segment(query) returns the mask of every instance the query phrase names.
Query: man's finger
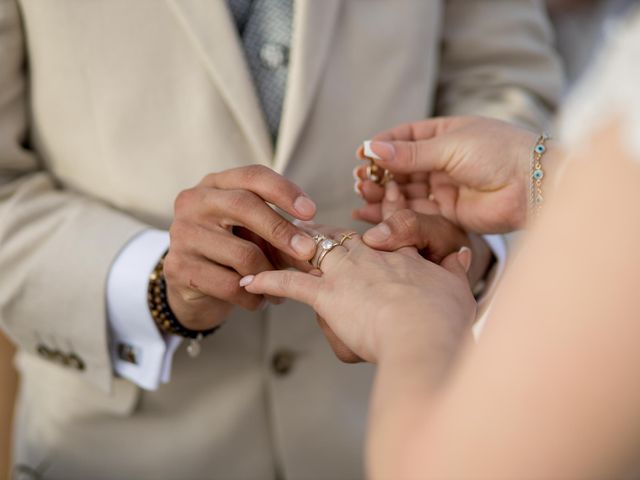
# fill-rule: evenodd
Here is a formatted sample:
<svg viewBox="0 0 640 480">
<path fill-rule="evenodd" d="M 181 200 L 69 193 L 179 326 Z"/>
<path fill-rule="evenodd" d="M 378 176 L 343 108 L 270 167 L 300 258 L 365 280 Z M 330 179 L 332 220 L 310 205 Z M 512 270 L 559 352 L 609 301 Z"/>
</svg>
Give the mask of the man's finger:
<svg viewBox="0 0 640 480">
<path fill-rule="evenodd" d="M 398 211 L 406 209 L 407 205 L 406 199 L 395 181 L 389 181 L 385 188 L 385 194 L 381 206 L 383 220 L 388 218 Z"/>
<path fill-rule="evenodd" d="M 374 224 L 381 222 L 383 220 L 382 215 L 382 207 L 380 203 L 375 204 L 368 204 L 358 209 L 355 209 L 352 213 L 352 218 Z"/>
<path fill-rule="evenodd" d="M 179 264 L 175 263 L 174 257 L 167 256 L 164 266 L 164 272 L 168 285 L 181 286 L 180 291 L 187 292 L 194 298 L 202 295 L 227 302 L 249 310 L 256 310 L 261 304 L 263 298 L 244 291 L 238 284 L 241 276 L 235 272 L 211 262 L 203 257 L 181 257 Z M 184 298 L 186 302 L 190 298 Z"/>
<path fill-rule="evenodd" d="M 206 176 L 200 184 L 208 187 L 226 190 L 247 190 L 253 192 L 265 201 L 271 203 L 296 218 L 303 220 L 308 220 L 314 217 L 317 209 L 315 203 L 294 183 L 265 166 L 256 165 L 241 167 Z"/>
<path fill-rule="evenodd" d="M 469 246 L 470 242 L 466 233 L 442 217 L 434 215 L 423 215 L 411 210 L 402 210 L 397 212 L 380 224 L 364 234 L 363 239 L 366 244 L 378 250 L 395 251 L 403 247 L 413 246 L 420 250 L 430 260 L 438 262 L 452 252 L 457 251 L 463 246 Z"/>
<path fill-rule="evenodd" d="M 275 247 L 300 260 L 308 260 L 312 256 L 315 249 L 315 244 L 309 235 L 302 231 L 276 212 L 256 195 L 245 190 L 224 190 L 210 189 L 204 200 L 204 207 L 212 218 L 222 219 L 223 227 L 229 227 L 238 226 L 247 228 Z"/>
</svg>

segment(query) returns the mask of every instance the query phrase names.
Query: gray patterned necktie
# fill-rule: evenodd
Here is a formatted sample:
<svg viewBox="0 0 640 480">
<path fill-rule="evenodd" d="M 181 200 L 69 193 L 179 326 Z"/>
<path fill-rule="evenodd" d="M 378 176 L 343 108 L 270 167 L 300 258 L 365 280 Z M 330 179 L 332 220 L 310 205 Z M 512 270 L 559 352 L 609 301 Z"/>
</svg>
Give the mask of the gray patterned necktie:
<svg viewBox="0 0 640 480">
<path fill-rule="evenodd" d="M 287 82 L 289 60 L 293 23 L 293 0 L 228 0 L 229 6 L 234 18 L 243 42 L 245 54 L 263 110 L 269 129 L 275 144 L 278 134 Z"/>
</svg>

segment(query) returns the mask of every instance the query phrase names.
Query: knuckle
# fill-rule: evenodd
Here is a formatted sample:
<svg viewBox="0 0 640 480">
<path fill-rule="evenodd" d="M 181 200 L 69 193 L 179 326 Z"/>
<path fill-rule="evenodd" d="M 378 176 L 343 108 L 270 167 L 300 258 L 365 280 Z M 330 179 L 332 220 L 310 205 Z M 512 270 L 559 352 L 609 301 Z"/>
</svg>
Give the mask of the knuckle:
<svg viewBox="0 0 640 480">
<path fill-rule="evenodd" d="M 240 265 L 250 266 L 254 266 L 258 264 L 262 256 L 262 252 L 259 247 L 253 244 L 243 246 L 238 249 L 235 255 Z"/>
<path fill-rule="evenodd" d="M 250 165 L 252 166 L 243 167 L 242 172 L 243 178 L 246 183 L 252 183 L 260 179 L 269 174 L 272 171 L 266 167 L 262 165 Z"/>
<path fill-rule="evenodd" d="M 200 183 L 202 185 L 215 185 L 217 178 L 218 174 L 214 173 L 209 173 L 203 177 Z"/>
<path fill-rule="evenodd" d="M 289 291 L 290 286 L 292 281 L 291 276 L 289 272 L 283 272 L 283 274 L 279 276 L 278 281 L 278 286 L 280 290 L 284 292 Z"/>
<path fill-rule="evenodd" d="M 292 234 L 292 227 L 290 223 L 282 217 L 277 217 L 279 218 L 274 219 L 269 226 L 269 233 L 271 238 L 279 240 L 286 243 Z"/>
<path fill-rule="evenodd" d="M 229 211 L 236 212 L 242 211 L 247 209 L 253 202 L 254 198 L 252 194 L 244 190 L 234 190 L 228 192 L 227 200 L 226 204 Z"/>
<path fill-rule="evenodd" d="M 167 283 L 175 283 L 179 281 L 180 273 L 183 269 L 183 263 L 177 255 L 170 252 L 165 258 L 163 264 L 163 273 Z"/>
<path fill-rule="evenodd" d="M 196 188 L 191 188 L 182 191 L 177 195 L 174 204 L 174 211 L 178 214 L 184 211 L 189 211 L 198 196 Z"/>
<path fill-rule="evenodd" d="M 418 160 L 418 146 L 417 142 L 409 142 L 408 145 L 409 150 L 408 151 L 408 155 L 406 159 L 406 165 L 409 169 L 414 170 L 417 165 Z"/>
<path fill-rule="evenodd" d="M 170 242 L 172 246 L 180 247 L 183 239 L 187 236 L 189 229 L 187 223 L 179 220 L 174 220 L 170 226 L 169 231 L 170 238 Z"/>
<path fill-rule="evenodd" d="M 412 210 L 405 209 L 395 213 L 391 220 L 393 221 L 392 231 L 395 228 L 398 234 L 403 237 L 411 237 L 415 235 L 418 225 L 418 214 Z"/>
</svg>

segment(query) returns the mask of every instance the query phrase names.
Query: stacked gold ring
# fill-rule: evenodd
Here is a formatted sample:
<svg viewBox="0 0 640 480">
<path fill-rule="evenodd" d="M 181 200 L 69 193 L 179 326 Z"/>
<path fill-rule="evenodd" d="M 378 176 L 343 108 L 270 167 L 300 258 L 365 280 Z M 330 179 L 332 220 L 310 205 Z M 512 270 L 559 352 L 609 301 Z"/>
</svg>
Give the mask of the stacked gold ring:
<svg viewBox="0 0 640 480">
<path fill-rule="evenodd" d="M 322 262 L 328 253 L 338 246 L 340 246 L 339 242 L 330 238 L 325 237 L 318 245 L 320 251 L 317 255 L 317 259 L 312 264 L 315 268 L 320 269 Z"/>
<path fill-rule="evenodd" d="M 338 243 L 341 247 L 347 240 L 350 240 L 355 235 L 357 235 L 357 232 L 347 232 L 349 233 L 344 233 L 342 234 Z"/>
</svg>

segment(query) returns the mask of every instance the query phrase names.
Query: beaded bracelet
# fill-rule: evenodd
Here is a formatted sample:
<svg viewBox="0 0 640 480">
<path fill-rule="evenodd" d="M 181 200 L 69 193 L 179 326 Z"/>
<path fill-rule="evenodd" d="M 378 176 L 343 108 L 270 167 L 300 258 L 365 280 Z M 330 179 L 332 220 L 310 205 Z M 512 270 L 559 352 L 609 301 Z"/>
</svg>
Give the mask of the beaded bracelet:
<svg viewBox="0 0 640 480">
<path fill-rule="evenodd" d="M 544 199 L 542 187 L 542 181 L 545 174 L 542 165 L 542 159 L 547 150 L 546 142 L 551 138 L 546 134 L 542 134 L 538 139 L 533 151 L 531 159 L 531 171 L 530 194 L 530 207 L 532 216 L 537 217 L 541 210 Z"/>
<path fill-rule="evenodd" d="M 167 297 L 166 288 L 166 282 L 163 271 L 163 267 L 165 254 L 156 265 L 149 278 L 147 297 L 148 305 L 151 315 L 159 330 L 165 333 L 179 336 L 189 339 L 189 343 L 187 347 L 188 354 L 193 358 L 197 357 L 201 350 L 200 341 L 214 332 L 219 328 L 218 326 L 207 330 L 201 331 L 190 330 L 182 325 L 178 320 L 170 308 Z"/>
</svg>

